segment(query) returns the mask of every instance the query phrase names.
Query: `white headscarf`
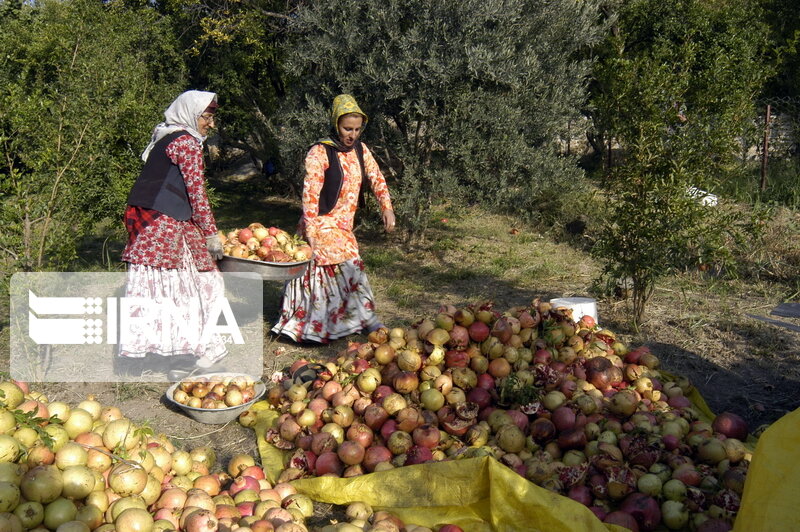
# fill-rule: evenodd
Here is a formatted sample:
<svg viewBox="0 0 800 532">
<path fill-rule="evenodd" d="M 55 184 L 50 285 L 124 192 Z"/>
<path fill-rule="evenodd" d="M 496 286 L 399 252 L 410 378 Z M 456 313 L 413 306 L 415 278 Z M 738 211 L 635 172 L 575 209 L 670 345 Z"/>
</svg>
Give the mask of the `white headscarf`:
<svg viewBox="0 0 800 532">
<path fill-rule="evenodd" d="M 150 152 L 158 141 L 164 137 L 176 131 L 183 130 L 192 135 L 202 144 L 206 138 L 197 131 L 197 120 L 210 104 L 217 101 L 217 94 L 210 92 L 190 90 L 178 96 L 164 112 L 165 120 L 154 128 L 150 142 L 142 154 L 142 160 L 146 162 Z"/>
</svg>

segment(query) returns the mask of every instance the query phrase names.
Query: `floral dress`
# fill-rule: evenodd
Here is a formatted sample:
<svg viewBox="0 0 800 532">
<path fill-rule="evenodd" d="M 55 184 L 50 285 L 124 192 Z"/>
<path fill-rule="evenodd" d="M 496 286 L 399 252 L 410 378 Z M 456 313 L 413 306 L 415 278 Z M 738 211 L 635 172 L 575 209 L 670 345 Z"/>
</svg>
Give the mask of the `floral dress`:
<svg viewBox="0 0 800 532">
<path fill-rule="evenodd" d="M 155 210 L 129 205 L 126 209 L 124 222 L 129 235 L 128 241 L 122 255 L 122 260 L 129 263 L 126 297 L 147 299 L 162 308 L 172 308 L 169 318 L 160 318 L 133 320 L 130 328 L 122 331 L 119 356 L 141 358 L 149 352 L 165 356 L 189 354 L 213 362 L 228 354 L 220 335 L 203 338 L 202 331 L 216 300 L 224 295 L 224 286 L 216 264 L 207 250 L 205 240 L 207 236 L 216 234 L 217 229 L 206 193 L 202 146 L 193 136 L 186 134 L 175 139 L 165 149 L 171 161 L 178 166 L 183 176 L 192 210 L 192 218 L 183 222 Z M 140 318 L 150 315 L 151 307 L 135 306 L 131 308 L 131 317 Z"/>
<path fill-rule="evenodd" d="M 323 343 L 378 326 L 379 321 L 375 313 L 374 297 L 368 281 L 353 230 L 361 183 L 361 169 L 356 150 L 337 153 L 343 176 L 341 189 L 335 207 L 325 215 L 319 215 L 319 199 L 329 162 L 325 147 L 318 144 L 310 149 L 305 160 L 306 175 L 303 192 L 303 212 L 299 230 L 305 236 L 315 239 L 314 259 L 303 276 L 286 284 L 280 316 L 271 332 L 286 335 L 296 341 L 310 341 Z M 362 144 L 365 170 L 372 189 L 383 211 L 393 209 L 388 188 L 376 161 L 367 147 Z"/>
<path fill-rule="evenodd" d="M 202 149 L 198 142 L 191 135 L 187 134 L 174 139 L 166 148 L 166 152 L 172 162 L 179 167 L 183 176 L 192 209 L 192 218 L 183 222 L 154 210 L 128 205 L 125 215 L 125 223 L 129 238 L 121 259 L 128 263 L 161 268 L 177 269 L 181 266 L 184 242 L 188 247 L 198 271 L 216 270 L 216 266 L 206 248 L 205 237 L 216 233 L 217 229 L 205 189 L 204 166 Z"/>
</svg>

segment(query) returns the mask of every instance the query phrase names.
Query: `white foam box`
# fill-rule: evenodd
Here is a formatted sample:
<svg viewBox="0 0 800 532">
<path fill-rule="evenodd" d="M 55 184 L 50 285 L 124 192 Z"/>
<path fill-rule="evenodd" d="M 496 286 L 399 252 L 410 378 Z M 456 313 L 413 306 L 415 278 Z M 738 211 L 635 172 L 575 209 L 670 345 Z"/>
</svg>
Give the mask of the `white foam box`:
<svg viewBox="0 0 800 532">
<path fill-rule="evenodd" d="M 573 309 L 573 318 L 576 322 L 586 315 L 591 316 L 599 325 L 599 321 L 597 313 L 596 300 L 588 297 L 567 297 L 563 298 L 555 298 L 550 300 L 550 304 L 557 308 L 558 307 L 565 307 Z"/>
</svg>

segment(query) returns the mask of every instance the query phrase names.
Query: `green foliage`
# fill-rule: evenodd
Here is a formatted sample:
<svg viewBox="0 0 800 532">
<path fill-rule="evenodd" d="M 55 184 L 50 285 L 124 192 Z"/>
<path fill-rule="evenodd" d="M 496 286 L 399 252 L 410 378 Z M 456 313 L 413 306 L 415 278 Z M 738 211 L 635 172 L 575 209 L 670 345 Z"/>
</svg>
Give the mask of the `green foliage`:
<svg viewBox="0 0 800 532">
<path fill-rule="evenodd" d="M 628 278 L 633 285 L 634 321 L 638 323 L 657 280 L 671 271 L 704 264 L 722 263 L 732 258 L 733 246 L 748 223 L 726 207 L 707 208 L 691 194 L 692 187 L 715 192 L 721 182 L 743 170 L 737 158 L 740 138 L 746 136 L 756 114 L 752 101 L 771 71 L 761 61 L 767 41 L 765 25 L 758 23 L 759 13 L 750 3 L 738 0 L 710 4 L 696 0 L 642 0 L 625 3 L 619 10 L 617 26 L 605 43 L 596 70 L 597 85 L 594 98 L 596 125 L 620 144 L 623 160 L 607 179 L 610 216 L 594 252 L 605 262 L 605 272 L 613 279 Z M 740 31 L 747 24 L 748 32 Z"/>
<path fill-rule="evenodd" d="M 220 100 L 220 132 L 224 148 L 235 148 L 247 151 L 258 165 L 278 155 L 272 125 L 268 119 L 273 115 L 279 98 L 285 94 L 282 67 L 283 44 L 293 2 L 275 0 L 235 1 L 221 3 L 204 0 L 171 0 L 158 6 L 174 20 L 174 33 L 181 43 L 193 86 L 217 92 Z"/>
<path fill-rule="evenodd" d="M 770 59 L 776 66 L 776 71 L 769 82 L 765 92 L 768 96 L 777 97 L 796 97 L 800 91 L 800 20 L 795 3 L 789 0 L 761 0 L 765 14 L 764 19 L 770 27 L 770 38 L 771 42 Z"/>
<path fill-rule="evenodd" d="M 286 61 L 289 91 L 277 123 L 284 166 L 299 184 L 303 157 L 310 144 L 328 132 L 328 106 L 336 93 L 352 93 L 370 118 L 364 137 L 389 179 L 400 221 L 414 232 L 425 230 L 431 205 L 443 201 L 484 204 L 513 211 L 531 220 L 550 222 L 575 202 L 583 178 L 574 160 L 560 156 L 556 141 L 571 121 L 578 122 L 580 106 L 586 101 L 585 82 L 590 66 L 578 54 L 599 39 L 596 2 L 557 1 L 545 3 L 522 0 L 470 0 L 454 3 L 403 0 L 389 3 L 372 0 L 343 0 L 336 2 L 315 2 L 299 8 L 291 30 L 296 37 L 289 45 Z"/>
<path fill-rule="evenodd" d="M 768 183 L 765 191 L 759 191 L 761 168 L 761 163 L 753 163 L 746 166 L 746 172 L 721 184 L 721 191 L 736 201 L 751 205 L 782 205 L 794 210 L 800 210 L 800 158 L 796 157 L 782 159 L 778 158 L 770 158 L 768 168 Z"/>
<path fill-rule="evenodd" d="M 66 266 L 75 256 L 75 244 L 98 221 L 110 216 L 119 219 L 124 209 L 125 198 L 142 164 L 139 156 L 160 113 L 178 93 L 185 73 L 163 20 L 150 10 L 130 10 L 117 4 L 84 0 L 52 1 L 24 4 L 0 21 L 0 149 L 0 222 L 4 229 L 0 235 L 0 263 L 9 266 L 6 271 L 54 269 Z"/>
<path fill-rule="evenodd" d="M 509 407 L 530 405 L 541 401 L 542 395 L 542 390 L 533 384 L 524 382 L 520 380 L 516 373 L 513 372 L 501 382 L 498 404 Z"/>
</svg>

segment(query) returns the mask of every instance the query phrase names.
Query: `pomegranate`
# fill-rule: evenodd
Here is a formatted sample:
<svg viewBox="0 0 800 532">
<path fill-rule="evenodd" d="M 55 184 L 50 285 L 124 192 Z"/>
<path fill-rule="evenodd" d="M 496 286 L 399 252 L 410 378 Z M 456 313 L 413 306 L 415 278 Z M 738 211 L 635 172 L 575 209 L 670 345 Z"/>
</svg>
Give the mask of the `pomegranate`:
<svg viewBox="0 0 800 532">
<path fill-rule="evenodd" d="M 488 325 L 482 321 L 474 321 L 468 328 L 468 332 L 469 336 L 473 341 L 478 342 L 482 342 L 488 338 L 491 331 Z"/>
<path fill-rule="evenodd" d="M 366 449 L 363 461 L 362 463 L 365 469 L 369 472 L 373 472 L 378 464 L 384 462 L 389 462 L 393 458 L 393 454 L 386 446 L 376 445 Z"/>
<path fill-rule="evenodd" d="M 433 456 L 429 448 L 422 446 L 415 445 L 410 447 L 406 453 L 406 465 L 415 465 L 424 463 L 433 459 Z"/>
<path fill-rule="evenodd" d="M 407 394 L 419 388 L 419 378 L 416 371 L 402 371 L 395 376 L 392 383 L 396 391 L 402 394 Z"/>
<path fill-rule="evenodd" d="M 245 490 L 260 491 L 260 486 L 258 480 L 254 477 L 242 475 L 234 479 L 230 486 L 227 488 L 231 496 L 234 496 L 240 492 Z"/>
<path fill-rule="evenodd" d="M 199 510 L 194 512 L 193 512 L 186 518 L 184 527 L 182 528 L 187 532 L 212 532 L 218 530 L 218 522 L 213 513 L 207 510 Z M 127 528 L 117 528 L 121 530 L 128 530 Z"/>
<path fill-rule="evenodd" d="M 384 408 L 377 404 L 374 403 L 366 407 L 363 414 L 365 424 L 373 430 L 379 430 L 380 428 L 389 417 L 389 415 Z"/>
<path fill-rule="evenodd" d="M 551 418 L 556 429 L 560 432 L 571 429 L 575 426 L 576 416 L 575 412 L 569 406 L 560 406 L 554 410 Z"/>
<path fill-rule="evenodd" d="M 482 409 L 490 405 L 492 399 L 491 395 L 487 389 L 478 386 L 471 389 L 467 394 L 467 400 L 478 405 L 479 408 Z M 526 417 L 526 424 L 527 422 L 527 415 Z"/>
<path fill-rule="evenodd" d="M 723 412 L 715 417 L 712 423 L 712 429 L 716 432 L 723 434 L 727 437 L 737 439 L 741 441 L 745 441 L 749 432 L 746 421 L 736 414 L 729 412 Z"/>
<path fill-rule="evenodd" d="M 449 368 L 466 368 L 468 365 L 470 360 L 469 357 L 465 351 L 455 350 L 450 350 L 445 353 L 445 366 Z"/>
<path fill-rule="evenodd" d="M 346 438 L 349 440 L 354 441 L 366 449 L 371 445 L 374 439 L 374 431 L 364 424 L 356 422 L 351 425 L 346 433 Z"/>
<path fill-rule="evenodd" d="M 547 442 L 554 438 L 557 432 L 555 425 L 550 419 L 544 418 L 536 418 L 529 426 L 529 432 L 532 439 L 537 443 L 542 444 Z"/>
<path fill-rule="evenodd" d="M 388 441 L 390 437 L 394 432 L 398 430 L 397 427 L 397 422 L 393 419 L 389 419 L 379 428 L 381 437 L 384 441 Z"/>
<path fill-rule="evenodd" d="M 618 510 L 607 514 L 603 520 L 603 522 L 620 526 L 625 528 L 633 532 L 639 532 L 640 529 L 636 520 L 633 516 L 626 512 Z"/>
<path fill-rule="evenodd" d="M 387 448 L 395 455 L 405 454 L 413 445 L 413 441 L 412 437 L 409 433 L 398 430 L 392 433 L 387 442 Z"/>
<path fill-rule="evenodd" d="M 458 350 L 465 349 L 469 345 L 470 337 L 469 331 L 466 327 L 459 325 L 454 325 L 452 329 L 449 332 L 449 340 L 447 343 L 448 346 Z"/>
<path fill-rule="evenodd" d="M 493 377 L 487 373 L 480 373 L 477 378 L 477 387 L 482 388 L 488 391 L 494 390 L 495 385 L 495 381 Z"/>
<path fill-rule="evenodd" d="M 412 437 L 413 441 L 416 446 L 420 446 L 432 449 L 438 445 L 440 440 L 440 431 L 434 426 L 426 424 L 418 427 L 413 430 Z"/>
<path fill-rule="evenodd" d="M 326 451 L 319 455 L 317 458 L 315 466 L 315 474 L 318 476 L 328 475 L 341 476 L 344 469 L 344 465 L 339 458 L 336 452 Z"/>
<path fill-rule="evenodd" d="M 572 499 L 588 507 L 590 506 L 594 498 L 590 488 L 588 486 L 581 484 L 575 485 L 570 488 L 567 496 Z"/>
<path fill-rule="evenodd" d="M 348 440 L 339 445 L 337 451 L 337 455 L 342 462 L 347 465 L 355 465 L 361 463 L 365 454 L 365 448 L 358 442 Z"/>
<path fill-rule="evenodd" d="M 629 514 L 635 518 L 640 530 L 643 532 L 652 531 L 657 527 L 661 520 L 661 510 L 659 504 L 654 498 L 638 492 L 633 492 L 624 499 L 620 507 L 620 510 Z"/>
</svg>

